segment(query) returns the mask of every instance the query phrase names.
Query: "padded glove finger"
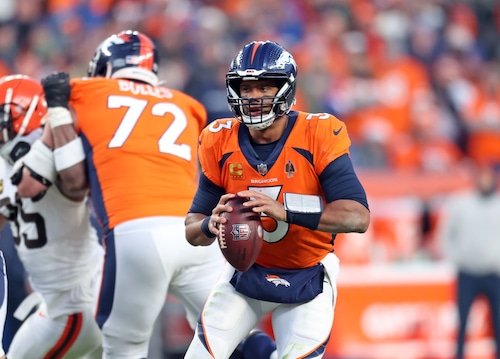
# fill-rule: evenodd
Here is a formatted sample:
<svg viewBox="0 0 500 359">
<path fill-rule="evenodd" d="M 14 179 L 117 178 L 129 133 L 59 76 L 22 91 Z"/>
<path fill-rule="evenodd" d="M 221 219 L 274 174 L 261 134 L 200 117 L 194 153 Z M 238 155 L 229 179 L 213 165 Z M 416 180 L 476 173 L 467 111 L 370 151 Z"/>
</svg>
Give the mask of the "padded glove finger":
<svg viewBox="0 0 500 359">
<path fill-rule="evenodd" d="M 71 90 L 71 86 L 69 82 L 69 74 L 65 72 L 57 72 L 47 76 L 40 81 L 44 89 L 45 95 L 46 100 L 48 107 L 62 107 L 69 108 L 68 104 L 70 96 Z"/>
</svg>

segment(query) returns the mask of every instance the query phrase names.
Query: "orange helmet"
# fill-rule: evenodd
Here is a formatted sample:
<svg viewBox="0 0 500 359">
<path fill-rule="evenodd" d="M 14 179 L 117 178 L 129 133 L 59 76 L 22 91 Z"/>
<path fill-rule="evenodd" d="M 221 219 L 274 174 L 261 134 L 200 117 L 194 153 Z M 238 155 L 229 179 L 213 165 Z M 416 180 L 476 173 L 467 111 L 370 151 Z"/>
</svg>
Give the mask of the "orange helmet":
<svg viewBox="0 0 500 359">
<path fill-rule="evenodd" d="M 13 140 L 23 136 L 26 136 L 37 129 L 41 128 L 42 122 L 47 112 L 47 108 L 42 85 L 37 81 L 30 77 L 23 75 L 11 75 L 0 78 L 0 144 L 2 155 L 9 155 L 14 145 Z"/>
</svg>

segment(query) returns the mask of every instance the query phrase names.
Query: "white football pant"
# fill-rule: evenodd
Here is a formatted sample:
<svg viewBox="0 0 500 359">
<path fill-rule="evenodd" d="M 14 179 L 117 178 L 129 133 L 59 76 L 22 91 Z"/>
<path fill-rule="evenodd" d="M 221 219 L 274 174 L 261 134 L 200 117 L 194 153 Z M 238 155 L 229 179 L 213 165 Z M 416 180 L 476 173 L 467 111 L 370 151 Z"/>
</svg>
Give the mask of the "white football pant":
<svg viewBox="0 0 500 359">
<path fill-rule="evenodd" d="M 185 237 L 184 217 L 151 217 L 129 221 L 118 225 L 107 237 L 104 244 L 106 249 L 103 283 L 97 319 L 100 324 L 102 321 L 104 359 L 129 359 L 147 358 L 149 341 L 155 322 L 163 307 L 168 293 L 177 298 L 186 308 L 188 320 L 193 329 L 204 302 L 219 276 L 225 261 L 215 240 L 212 246 L 200 247 L 190 246 Z"/>
<path fill-rule="evenodd" d="M 278 358 L 323 358 L 324 351 L 319 350 L 317 355 L 312 354 L 328 341 L 333 323 L 335 306 L 337 294 L 336 283 L 339 270 L 339 260 L 332 252 L 322 262 L 325 267 L 325 279 L 323 291 L 315 299 L 303 304 L 282 304 L 257 300 L 238 293 L 229 282 L 234 270 L 228 263 L 225 267 L 224 271 L 219 281 L 209 296 L 202 312 L 201 323 L 197 326 L 195 334 L 186 354 L 185 359 L 228 359 L 240 341 L 244 339 L 250 330 L 255 327 L 264 315 L 271 313 L 273 330 L 276 342 Z M 200 339 L 200 334 L 206 340 L 210 353 Z"/>
</svg>

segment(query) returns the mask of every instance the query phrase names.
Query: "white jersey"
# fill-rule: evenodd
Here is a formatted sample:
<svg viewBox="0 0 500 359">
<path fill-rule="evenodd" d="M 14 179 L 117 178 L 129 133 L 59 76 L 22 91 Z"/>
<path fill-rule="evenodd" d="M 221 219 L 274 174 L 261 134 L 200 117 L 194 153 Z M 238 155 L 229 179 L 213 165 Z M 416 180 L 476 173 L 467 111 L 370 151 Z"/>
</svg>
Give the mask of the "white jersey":
<svg viewBox="0 0 500 359">
<path fill-rule="evenodd" d="M 80 202 L 72 201 L 63 196 L 55 185 L 51 186 L 40 200 L 36 201 L 26 198 L 20 199 L 16 194 L 16 187 L 11 184 L 10 177 L 10 167 L 2 158 L 0 166 L 2 189 L 0 193 L 0 213 L 10 220 L 12 232 L 19 256 L 28 274 L 30 283 L 34 290 L 43 295 L 50 316 L 72 313 L 88 308 L 89 304 L 95 302 L 95 293 L 90 285 L 95 285 L 96 275 L 102 270 L 103 250 L 98 241 L 96 230 L 92 226 L 89 219 L 90 214 L 88 205 L 85 200 Z M 79 294 L 75 299 L 73 295 L 62 294 L 72 292 L 73 288 L 77 290 Z"/>
</svg>

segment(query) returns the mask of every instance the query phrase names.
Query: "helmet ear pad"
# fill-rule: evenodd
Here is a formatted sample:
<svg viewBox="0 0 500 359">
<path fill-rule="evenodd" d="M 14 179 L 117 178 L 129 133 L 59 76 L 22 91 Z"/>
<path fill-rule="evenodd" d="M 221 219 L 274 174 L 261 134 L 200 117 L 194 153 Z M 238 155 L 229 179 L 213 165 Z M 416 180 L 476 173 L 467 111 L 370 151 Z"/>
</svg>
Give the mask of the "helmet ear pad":
<svg viewBox="0 0 500 359">
<path fill-rule="evenodd" d="M 279 106 L 276 110 L 278 116 L 282 116 L 286 114 L 290 111 L 292 107 L 295 103 L 296 85 L 296 81 L 291 82 L 287 80 L 278 81 L 279 90 L 276 96 L 281 100 Z"/>
</svg>

